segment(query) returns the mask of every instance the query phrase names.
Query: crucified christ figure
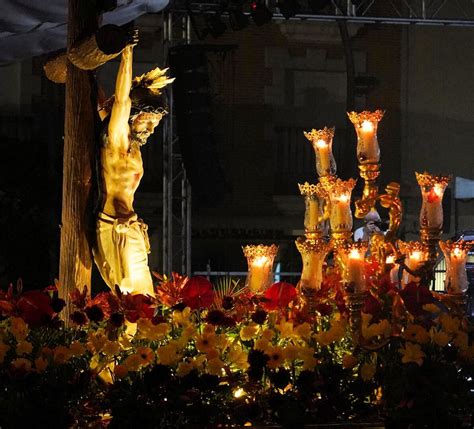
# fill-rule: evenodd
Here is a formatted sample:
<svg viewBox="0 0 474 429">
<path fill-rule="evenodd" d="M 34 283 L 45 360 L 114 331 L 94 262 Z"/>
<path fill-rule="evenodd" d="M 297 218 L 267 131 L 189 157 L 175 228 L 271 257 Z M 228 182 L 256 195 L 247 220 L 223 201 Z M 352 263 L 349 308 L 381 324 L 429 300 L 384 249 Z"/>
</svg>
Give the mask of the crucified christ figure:
<svg viewBox="0 0 474 429">
<path fill-rule="evenodd" d="M 155 69 L 139 77 L 132 80 L 132 70 L 133 48 L 138 39 L 135 32 L 132 42 L 123 51 L 116 81 L 115 94 L 103 105 L 102 116 L 110 111 L 104 122 L 100 152 L 100 174 L 102 192 L 101 209 L 97 216 L 96 231 L 96 241 L 93 247 L 94 260 L 104 280 L 113 292 L 118 285 L 122 292 L 154 295 L 153 285 L 148 264 L 148 254 L 150 250 L 146 224 L 138 217 L 133 208 L 134 196 L 144 172 L 140 149 L 145 143 L 167 112 L 163 109 L 163 100 L 159 90 L 174 80 L 166 77 L 166 70 Z"/>
</svg>

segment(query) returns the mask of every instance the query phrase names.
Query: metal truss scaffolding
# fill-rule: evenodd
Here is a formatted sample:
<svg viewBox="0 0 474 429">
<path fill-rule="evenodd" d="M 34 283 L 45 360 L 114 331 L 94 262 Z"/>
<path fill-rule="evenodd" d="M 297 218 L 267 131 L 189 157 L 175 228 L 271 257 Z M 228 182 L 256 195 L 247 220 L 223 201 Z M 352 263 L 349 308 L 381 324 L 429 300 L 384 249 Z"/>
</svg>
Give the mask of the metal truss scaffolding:
<svg viewBox="0 0 474 429">
<path fill-rule="evenodd" d="M 298 1 L 301 7 L 300 12 L 289 20 L 321 21 L 344 21 L 357 23 L 419 25 L 474 26 L 474 2 L 470 0 L 330 0 L 316 2 L 321 6 L 315 7 L 315 2 L 310 0 L 302 0 Z M 221 0 L 193 1 L 185 6 L 178 0 L 173 6 L 176 11 L 186 11 L 196 14 L 221 13 L 226 14 L 225 2 Z M 276 0 L 265 0 L 264 2 L 273 13 L 273 19 L 285 19 L 279 12 Z M 251 14 L 247 11 L 247 15 Z"/>
<path fill-rule="evenodd" d="M 169 103 L 169 111 L 167 119 L 164 123 L 163 151 L 163 272 L 170 276 L 173 271 L 188 275 L 191 275 L 191 187 L 182 160 L 176 128 L 176 120 L 173 107 L 173 95 L 171 86 L 168 93 Z M 180 44 L 186 44 L 190 42 L 190 29 L 189 18 L 182 14 L 175 14 L 170 10 L 163 13 L 163 35 L 164 59 L 168 58 L 169 49 Z"/>
</svg>

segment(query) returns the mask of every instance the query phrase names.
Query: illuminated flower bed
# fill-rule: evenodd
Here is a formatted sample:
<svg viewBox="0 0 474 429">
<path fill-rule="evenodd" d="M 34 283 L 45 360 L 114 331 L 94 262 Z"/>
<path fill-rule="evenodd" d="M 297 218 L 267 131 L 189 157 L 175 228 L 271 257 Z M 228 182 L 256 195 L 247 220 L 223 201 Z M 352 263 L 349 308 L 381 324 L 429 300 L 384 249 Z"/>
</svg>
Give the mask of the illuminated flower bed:
<svg viewBox="0 0 474 429">
<path fill-rule="evenodd" d="M 214 285 L 200 277 L 188 279 L 175 274 L 171 280 L 158 276 L 157 297 L 102 293 L 89 300 L 86 291 L 76 291 L 72 298 L 71 327 L 65 328 L 58 316 L 64 305 L 55 288 L 22 293 L 11 288 L 0 294 L 0 360 L 1 364 L 0 427 L 224 427 L 234 425 L 294 425 L 346 422 L 383 422 L 389 427 L 459 427 L 468 421 L 472 407 L 474 348 L 469 323 L 460 317 L 448 301 L 415 283 L 410 283 L 401 292 L 389 282 L 389 273 L 380 276 L 374 261 L 364 266 L 369 279 L 369 292 L 364 303 L 360 332 L 354 333 L 338 274 L 328 269 L 310 307 L 295 287 L 287 283 L 275 283 L 261 295 L 254 295 L 231 279 L 222 279 Z"/>
</svg>

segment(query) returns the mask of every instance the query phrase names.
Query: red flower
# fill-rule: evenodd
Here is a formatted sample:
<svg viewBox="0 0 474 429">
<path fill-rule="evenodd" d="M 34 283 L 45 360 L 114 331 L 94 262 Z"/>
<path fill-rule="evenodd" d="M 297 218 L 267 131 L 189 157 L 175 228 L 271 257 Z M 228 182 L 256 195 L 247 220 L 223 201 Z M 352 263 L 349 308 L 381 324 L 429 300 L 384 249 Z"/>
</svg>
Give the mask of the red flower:
<svg viewBox="0 0 474 429">
<path fill-rule="evenodd" d="M 214 303 L 214 293 L 211 282 L 205 278 L 200 276 L 190 278 L 184 286 L 181 291 L 181 297 L 185 305 L 192 309 L 207 308 Z"/>
<path fill-rule="evenodd" d="M 263 303 L 263 307 L 268 311 L 285 308 L 295 299 L 297 294 L 296 289 L 293 285 L 285 282 L 276 282 L 265 291 L 264 296 L 266 301 Z"/>
<path fill-rule="evenodd" d="M 119 307 L 119 299 L 113 294 L 109 292 L 101 292 L 94 297 L 87 305 L 86 309 L 94 306 L 98 306 L 102 311 L 105 318 L 109 318 L 112 313 L 118 311 Z"/>
<path fill-rule="evenodd" d="M 406 308 L 413 316 L 418 317 L 428 313 L 422 308 L 424 304 L 432 303 L 436 300 L 432 294 L 427 287 L 419 284 L 412 282 L 406 285 L 404 289 L 399 292 L 399 294 L 402 298 Z"/>
<path fill-rule="evenodd" d="M 371 293 L 367 294 L 367 295 L 365 299 L 364 306 L 362 311 L 365 313 L 370 314 L 373 316 L 374 320 L 379 318 L 381 314 L 382 310 L 382 305 L 379 300 L 376 299 Z"/>
<path fill-rule="evenodd" d="M 168 307 L 172 307 L 177 304 L 181 296 L 182 289 L 188 280 L 187 276 L 181 276 L 180 274 L 173 272 L 171 278 L 166 278 L 155 272 L 152 273 L 159 281 L 159 282 L 155 289 L 160 301 Z"/>
<path fill-rule="evenodd" d="M 125 316 L 128 321 L 135 323 L 138 319 L 143 318 L 151 319 L 154 315 L 155 307 L 152 300 L 150 296 L 139 294 L 125 294 L 121 295 L 122 305 L 124 309 Z"/>
<path fill-rule="evenodd" d="M 51 299 L 44 291 L 34 290 L 23 293 L 18 300 L 16 305 L 19 316 L 31 327 L 40 326 L 50 321 L 54 313 L 54 312 L 51 306 Z"/>
</svg>

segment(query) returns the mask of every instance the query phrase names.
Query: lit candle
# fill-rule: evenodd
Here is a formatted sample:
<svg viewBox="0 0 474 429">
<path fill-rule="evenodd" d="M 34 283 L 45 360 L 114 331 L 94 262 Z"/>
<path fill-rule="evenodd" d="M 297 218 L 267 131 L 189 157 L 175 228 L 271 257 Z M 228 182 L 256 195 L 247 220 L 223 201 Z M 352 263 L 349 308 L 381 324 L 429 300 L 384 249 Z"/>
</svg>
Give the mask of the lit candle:
<svg viewBox="0 0 474 429">
<path fill-rule="evenodd" d="M 301 193 L 305 198 L 305 219 L 304 217 L 305 234 L 310 238 L 314 238 L 324 235 L 324 229 L 323 215 L 324 205 L 324 197 L 326 194 L 324 190 L 320 184 L 314 185 L 307 182 L 303 184 L 298 184 Z"/>
<path fill-rule="evenodd" d="M 337 233 L 351 231 L 353 225 L 353 221 L 350 203 L 351 203 L 351 193 L 356 182 L 353 178 L 347 181 L 337 180 L 328 185 L 328 191 L 330 202 L 330 223 L 332 231 Z"/>
<path fill-rule="evenodd" d="M 357 135 L 357 155 L 359 163 L 363 164 L 374 163 L 378 163 L 380 158 L 380 152 L 377 135 L 378 122 L 383 118 L 384 112 L 380 110 L 373 111 L 375 112 L 364 111 L 359 113 L 353 112 L 348 113 L 349 118 L 354 125 Z"/>
<path fill-rule="evenodd" d="M 422 244 L 418 242 L 405 242 L 399 241 L 398 246 L 400 250 L 405 256 L 405 266 L 412 271 L 417 271 L 425 264 L 428 259 L 429 255 L 428 248 Z M 402 277 L 402 286 L 405 287 L 408 283 L 415 282 L 419 282 L 420 278 L 411 274 L 404 270 Z"/>
<path fill-rule="evenodd" d="M 332 153 L 332 142 L 335 129 L 325 127 L 319 130 L 314 129 L 309 132 L 304 132 L 305 136 L 312 144 L 316 159 L 316 169 L 318 176 L 331 176 L 336 174 L 336 166 L 333 154 Z"/>
<path fill-rule="evenodd" d="M 366 291 L 365 261 L 365 255 L 361 249 L 352 247 L 349 251 L 347 259 L 347 283 L 352 284 L 354 288 L 353 291 L 355 293 L 362 293 Z"/>
<path fill-rule="evenodd" d="M 391 255 L 386 258 L 386 263 L 390 268 L 389 276 L 390 280 L 391 283 L 394 284 L 398 285 L 399 281 L 399 276 L 398 278 L 399 270 L 399 266 L 400 265 L 395 262 L 395 255 Z"/>
<path fill-rule="evenodd" d="M 425 228 L 437 230 L 441 230 L 443 223 L 443 213 L 442 202 L 444 193 L 449 181 L 449 177 L 445 176 L 433 176 L 427 173 L 416 173 L 416 177 L 419 184 L 422 196 L 422 205 L 419 219 L 421 228 Z"/>
<path fill-rule="evenodd" d="M 274 245 L 269 246 L 261 245 L 256 246 L 254 245 L 243 246 L 243 254 L 247 257 L 248 267 L 248 274 L 246 284 L 252 293 L 258 293 L 262 292 L 272 283 L 272 269 L 274 257 L 276 256 L 278 250 L 278 246 Z"/>
<path fill-rule="evenodd" d="M 326 256 L 329 251 L 329 245 L 322 240 L 305 240 L 301 237 L 295 241 L 296 246 L 302 257 L 302 272 L 300 282 L 301 287 L 312 289 L 320 289 L 322 281 L 323 264 Z"/>
<path fill-rule="evenodd" d="M 261 256 L 256 258 L 251 264 L 249 275 L 249 282 L 248 286 L 251 291 L 255 293 L 261 291 L 268 276 L 270 268 L 269 264 L 269 260 L 266 256 Z"/>
<path fill-rule="evenodd" d="M 472 243 L 468 242 L 460 242 L 454 243 L 450 241 L 445 242 L 441 241 L 439 243 L 446 260 L 446 267 L 445 288 L 448 293 L 453 294 L 462 294 L 466 293 L 469 286 L 466 269 L 466 263 L 469 249 L 472 247 Z"/>
<path fill-rule="evenodd" d="M 316 147 L 317 155 L 319 158 L 321 169 L 323 171 L 327 174 L 331 173 L 330 172 L 330 149 L 329 144 L 325 141 L 321 139 L 319 139 L 316 143 Z"/>
</svg>

